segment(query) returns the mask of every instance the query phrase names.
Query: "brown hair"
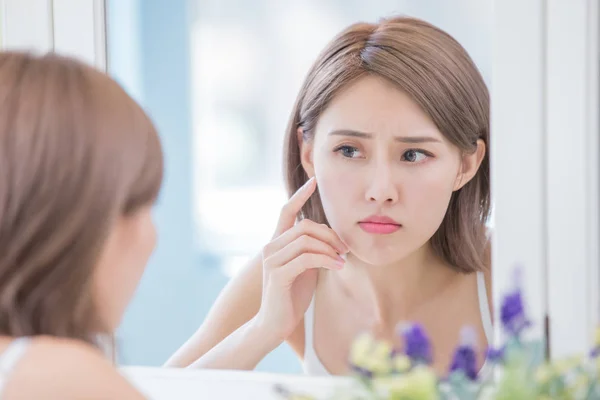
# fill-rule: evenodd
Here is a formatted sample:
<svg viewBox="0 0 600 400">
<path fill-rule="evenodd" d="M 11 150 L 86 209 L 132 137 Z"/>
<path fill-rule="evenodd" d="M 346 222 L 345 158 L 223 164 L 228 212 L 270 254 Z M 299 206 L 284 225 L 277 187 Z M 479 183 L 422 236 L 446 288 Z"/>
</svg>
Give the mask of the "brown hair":
<svg viewBox="0 0 600 400">
<path fill-rule="evenodd" d="M 305 141 L 312 140 L 318 119 L 333 97 L 347 85 L 368 74 L 380 76 L 393 83 L 411 97 L 428 115 L 447 139 L 465 153 L 475 152 L 477 139 L 482 139 L 486 145 L 486 154 L 480 167 L 473 179 L 452 195 L 448 209 L 441 225 L 430 241 L 436 254 L 458 271 L 467 272 L 481 270 L 485 267 L 486 225 L 490 210 L 489 139 L 489 94 L 483 78 L 464 48 L 448 34 L 426 22 L 408 17 L 395 17 L 381 20 L 378 24 L 358 23 L 350 26 L 331 41 L 313 64 L 298 95 L 287 129 L 285 143 L 284 167 L 288 194 L 294 193 L 308 178 L 302 166 L 297 133 L 298 128 L 302 128 Z M 304 206 L 301 217 L 323 223 L 327 223 L 318 193 Z"/>
<path fill-rule="evenodd" d="M 118 217 L 131 214 L 143 206 L 152 204 L 159 193 L 163 171 L 162 150 L 156 130 L 148 117 L 117 83 L 102 73 L 71 59 L 51 54 L 39 57 L 19 52 L 0 52 L 0 190 L 0 334 L 15 336 L 46 335 L 81 339 L 96 345 L 95 334 L 102 333 L 103 326 L 95 310 L 91 293 L 91 280 L 100 252 L 111 229 Z"/>
</svg>

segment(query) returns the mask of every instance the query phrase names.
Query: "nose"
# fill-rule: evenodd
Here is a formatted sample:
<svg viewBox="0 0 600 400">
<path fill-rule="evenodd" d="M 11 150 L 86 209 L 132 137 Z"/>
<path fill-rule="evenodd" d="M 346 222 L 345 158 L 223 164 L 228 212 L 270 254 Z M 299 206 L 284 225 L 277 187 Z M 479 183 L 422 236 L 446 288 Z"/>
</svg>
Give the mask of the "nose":
<svg viewBox="0 0 600 400">
<path fill-rule="evenodd" d="M 379 204 L 393 204 L 397 202 L 399 196 L 397 188 L 394 182 L 391 167 L 392 166 L 387 163 L 382 162 L 377 164 L 368 178 L 370 181 L 365 196 L 367 201 Z"/>
</svg>

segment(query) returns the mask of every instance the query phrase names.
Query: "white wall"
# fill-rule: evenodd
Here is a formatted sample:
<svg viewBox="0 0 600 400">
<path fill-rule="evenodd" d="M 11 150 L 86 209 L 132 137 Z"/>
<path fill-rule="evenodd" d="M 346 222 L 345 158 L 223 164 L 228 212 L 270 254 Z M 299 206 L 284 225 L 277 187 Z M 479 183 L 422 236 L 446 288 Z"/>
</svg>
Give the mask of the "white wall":
<svg viewBox="0 0 600 400">
<path fill-rule="evenodd" d="M 76 57 L 102 70 L 106 70 L 106 50 L 104 4 L 104 0 L 0 0 L 2 20 L 2 31 L 1 36 L 3 49 L 15 49 L 28 50 L 40 53 L 52 51 L 67 55 Z"/>
<path fill-rule="evenodd" d="M 495 3 L 494 14 L 493 56 L 491 95 L 491 156 L 492 194 L 495 204 L 495 221 L 493 244 L 493 276 L 495 309 L 498 322 L 502 294 L 512 287 L 513 279 L 512 272 L 517 265 L 522 265 L 524 274 L 524 288 L 527 298 L 527 305 L 536 328 L 533 334 L 537 337 L 543 337 L 543 323 L 547 311 L 546 298 L 546 225 L 544 127 L 544 55 L 544 23 L 543 0 L 534 0 L 523 2 L 516 0 L 506 0 Z M 495 324 L 498 338 L 500 331 L 499 324 Z"/>
<path fill-rule="evenodd" d="M 550 337 L 553 356 L 585 352 L 591 342 L 595 326 L 598 322 L 598 262 L 598 208 L 600 204 L 598 194 L 599 171 L 598 160 L 599 147 L 598 136 L 598 73 L 598 0 L 546 0 L 546 63 L 545 82 L 546 142 L 547 256 L 548 304 L 551 311 L 550 328 Z"/>
<path fill-rule="evenodd" d="M 504 0 L 495 2 L 494 57 L 492 81 L 492 157 L 493 193 L 496 203 L 496 222 L 493 255 L 495 303 L 498 317 L 500 296 L 510 284 L 509 270 L 517 262 L 525 267 L 525 289 L 538 336 L 544 334 L 544 318 L 549 314 L 550 347 L 552 357 L 587 352 L 592 342 L 593 327 L 598 324 L 599 259 L 598 254 L 598 184 L 599 180 L 598 163 L 598 4 L 596 0 L 535 0 L 524 2 L 517 0 Z"/>
</svg>

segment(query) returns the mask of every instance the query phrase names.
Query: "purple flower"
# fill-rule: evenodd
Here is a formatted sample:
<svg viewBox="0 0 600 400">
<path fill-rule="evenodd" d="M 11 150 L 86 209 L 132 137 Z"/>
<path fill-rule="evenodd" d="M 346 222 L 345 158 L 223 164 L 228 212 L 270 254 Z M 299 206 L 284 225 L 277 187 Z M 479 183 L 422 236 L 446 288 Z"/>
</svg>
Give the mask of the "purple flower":
<svg viewBox="0 0 600 400">
<path fill-rule="evenodd" d="M 471 380 L 476 380 L 478 372 L 477 367 L 477 362 L 476 353 L 474 349 L 470 347 L 466 346 L 460 346 L 456 349 L 450 368 L 451 372 L 461 371 Z"/>
<path fill-rule="evenodd" d="M 494 347 L 489 347 L 487 351 L 486 359 L 490 361 L 491 362 L 495 363 L 503 360 L 504 356 L 504 349 L 503 347 L 498 349 L 492 348 Z"/>
<path fill-rule="evenodd" d="M 600 355 L 600 346 L 595 346 L 590 353 L 590 357 L 593 358 L 598 358 Z"/>
<path fill-rule="evenodd" d="M 455 372 L 460 371 L 464 373 L 466 377 L 472 380 L 476 380 L 478 372 L 477 365 L 477 357 L 475 348 L 476 346 L 476 333 L 472 327 L 464 327 L 461 332 L 461 343 L 455 351 L 450 368 L 450 372 Z"/>
<path fill-rule="evenodd" d="M 513 335 L 519 335 L 525 328 L 529 326 L 529 322 L 526 318 L 524 311 L 522 296 L 520 290 L 518 290 L 505 296 L 501 308 L 501 319 L 504 329 L 509 333 Z"/>
<path fill-rule="evenodd" d="M 432 363 L 432 352 L 430 340 L 421 326 L 417 324 L 411 324 L 400 327 L 400 335 L 402 336 L 404 343 L 404 352 L 411 360 L 428 364 Z"/>
<path fill-rule="evenodd" d="M 518 335 L 531 324 L 526 318 L 522 294 L 521 287 L 521 268 L 517 268 L 515 271 L 515 275 L 514 279 L 515 289 L 504 297 L 501 308 L 501 321 L 504 328 L 510 335 Z"/>
</svg>

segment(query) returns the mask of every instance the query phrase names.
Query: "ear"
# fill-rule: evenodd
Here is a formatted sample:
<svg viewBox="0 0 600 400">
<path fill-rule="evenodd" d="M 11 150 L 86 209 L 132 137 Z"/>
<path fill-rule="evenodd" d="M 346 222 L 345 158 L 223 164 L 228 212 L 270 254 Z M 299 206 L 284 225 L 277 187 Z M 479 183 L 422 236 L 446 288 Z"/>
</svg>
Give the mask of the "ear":
<svg viewBox="0 0 600 400">
<path fill-rule="evenodd" d="M 313 151 L 313 140 L 304 140 L 304 134 L 302 128 L 298 128 L 297 132 L 297 136 L 298 144 L 300 151 L 301 164 L 308 177 L 311 178 L 314 176 Z"/>
<path fill-rule="evenodd" d="M 486 146 L 484 141 L 478 138 L 477 143 L 477 148 L 475 152 L 468 154 L 463 155 L 462 159 L 461 168 L 457 176 L 454 187 L 454 191 L 458 190 L 468 183 L 476 174 L 482 162 L 486 152 Z"/>
</svg>

